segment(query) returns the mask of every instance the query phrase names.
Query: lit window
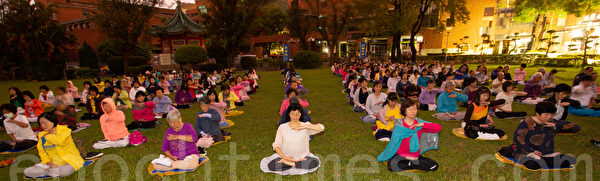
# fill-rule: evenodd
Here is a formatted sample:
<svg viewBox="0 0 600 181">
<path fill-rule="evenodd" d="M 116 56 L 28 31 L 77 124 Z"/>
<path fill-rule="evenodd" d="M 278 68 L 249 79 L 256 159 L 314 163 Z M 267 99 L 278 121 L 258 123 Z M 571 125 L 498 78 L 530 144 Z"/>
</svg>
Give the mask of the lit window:
<svg viewBox="0 0 600 181">
<path fill-rule="evenodd" d="M 202 14 L 206 14 L 207 12 L 207 6 L 205 5 L 200 5 L 202 6 L 198 6 L 199 12 Z"/>
</svg>

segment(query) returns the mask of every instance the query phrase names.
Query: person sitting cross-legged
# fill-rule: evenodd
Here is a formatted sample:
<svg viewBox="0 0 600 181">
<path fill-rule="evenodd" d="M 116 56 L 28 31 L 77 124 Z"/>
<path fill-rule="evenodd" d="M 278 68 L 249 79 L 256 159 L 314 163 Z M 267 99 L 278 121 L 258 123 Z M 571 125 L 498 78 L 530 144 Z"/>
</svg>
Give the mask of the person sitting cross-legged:
<svg viewBox="0 0 600 181">
<path fill-rule="evenodd" d="M 102 109 L 104 113 L 100 118 L 100 124 L 104 139 L 97 142 L 93 145 L 93 149 L 100 149 L 111 148 L 124 147 L 129 144 L 129 133 L 125 124 L 125 117 L 124 113 L 116 108 L 114 101 L 110 98 L 105 98 L 102 102 Z"/>
<path fill-rule="evenodd" d="M 198 139 L 196 132 L 191 124 L 182 122 L 181 113 L 177 110 L 172 110 L 167 115 L 166 119 L 169 125 L 169 127 L 164 136 L 161 149 L 164 154 L 171 161 L 165 162 L 161 162 L 153 161 L 152 163 L 155 170 L 162 171 L 168 171 L 177 169 L 181 169 L 185 170 L 194 169 L 198 166 L 200 157 L 199 152 L 196 146 Z"/>
</svg>

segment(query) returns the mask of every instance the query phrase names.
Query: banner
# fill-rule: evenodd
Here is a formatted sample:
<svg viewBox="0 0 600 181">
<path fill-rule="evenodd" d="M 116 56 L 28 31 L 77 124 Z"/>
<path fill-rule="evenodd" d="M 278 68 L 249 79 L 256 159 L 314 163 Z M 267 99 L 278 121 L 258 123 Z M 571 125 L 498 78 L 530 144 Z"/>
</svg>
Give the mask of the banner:
<svg viewBox="0 0 600 181">
<path fill-rule="evenodd" d="M 283 50 L 284 62 L 288 62 L 290 58 L 289 55 L 289 46 L 288 44 L 284 44 L 283 46 Z"/>
<path fill-rule="evenodd" d="M 360 59 L 364 59 L 366 58 L 367 44 L 368 43 L 362 42 L 360 44 Z"/>
</svg>

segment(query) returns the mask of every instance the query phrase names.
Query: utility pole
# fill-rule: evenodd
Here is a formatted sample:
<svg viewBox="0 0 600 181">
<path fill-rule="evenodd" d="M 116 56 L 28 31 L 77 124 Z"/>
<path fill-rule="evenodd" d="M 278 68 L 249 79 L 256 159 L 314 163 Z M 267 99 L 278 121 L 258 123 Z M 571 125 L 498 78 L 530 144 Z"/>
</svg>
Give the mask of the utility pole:
<svg viewBox="0 0 600 181">
<path fill-rule="evenodd" d="M 447 56 L 448 50 L 449 36 L 450 32 L 448 30 L 447 33 L 447 37 L 446 46 L 445 57 L 444 64 L 447 63 Z"/>
</svg>

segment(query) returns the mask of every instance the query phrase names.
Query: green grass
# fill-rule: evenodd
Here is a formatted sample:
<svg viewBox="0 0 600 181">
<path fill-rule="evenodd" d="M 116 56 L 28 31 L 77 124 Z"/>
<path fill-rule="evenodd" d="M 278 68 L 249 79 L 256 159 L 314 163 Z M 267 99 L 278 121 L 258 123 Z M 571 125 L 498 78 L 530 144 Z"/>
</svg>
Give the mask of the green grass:
<svg viewBox="0 0 600 181">
<path fill-rule="evenodd" d="M 497 164 L 492 154 L 504 146 L 512 143 L 512 136 L 519 120 L 507 120 L 495 119 L 497 127 L 506 131 L 509 139 L 504 141 L 478 141 L 452 136 L 451 129 L 460 126 L 460 122 L 444 122 L 433 119 L 430 111 L 422 111 L 417 115 L 424 120 L 441 124 L 443 128 L 441 132 L 439 149 L 427 152 L 423 155 L 437 161 L 440 165 L 440 170 L 433 172 L 399 173 L 389 172 L 383 163 L 376 162 L 376 158 L 385 147 L 386 143 L 376 141 L 371 134 L 371 125 L 362 122 L 360 118 L 363 114 L 353 112 L 341 90 L 340 79 L 332 75 L 328 68 L 299 71 L 304 80 L 303 85 L 311 91 L 303 97 L 310 102 L 311 117 L 314 123 L 323 123 L 326 131 L 314 137 L 310 144 L 312 152 L 318 155 L 324 163 L 318 171 L 304 176 L 287 176 L 283 177 L 273 174 L 264 174 L 259 167 L 260 160 L 273 154 L 272 146 L 279 119 L 278 112 L 284 89 L 279 72 L 261 72 L 260 88 L 247 104 L 239 109 L 245 111 L 243 115 L 231 118 L 237 125 L 227 130 L 233 133 L 231 141 L 208 149 L 209 162 L 194 172 L 168 177 L 177 180 L 276 180 L 281 179 L 304 180 L 374 180 L 407 180 L 414 176 L 424 180 L 473 180 L 475 176 L 482 180 L 495 180 L 502 177 L 507 180 L 520 179 L 536 180 L 543 176 L 543 173 L 523 171 L 507 164 Z M 159 154 L 163 135 L 168 126 L 164 121 L 158 128 L 142 131 L 149 141 L 137 147 L 102 150 L 106 155 L 92 165 L 86 167 L 64 180 L 96 180 L 100 175 L 102 180 L 161 180 L 160 177 L 150 176 L 146 170 L 148 163 Z M 600 177 L 599 148 L 593 147 L 588 141 L 593 138 L 600 138 L 600 118 L 579 117 L 570 114 L 568 120 L 581 126 L 582 130 L 577 135 L 556 137 L 556 151 L 577 156 L 588 155 L 592 160 L 585 162 L 580 162 L 574 172 L 549 172 L 548 179 L 596 180 Z M 37 95 L 39 85 L 45 84 L 52 88 L 64 85 L 64 81 L 39 82 L 14 81 L 0 83 L 0 90 L 6 90 L 11 86 L 17 86 L 25 90 L 31 90 Z M 103 138 L 98 121 L 88 121 L 92 126 L 72 136 L 84 139 L 88 151 L 92 151 L 91 145 L 96 141 Z M 579 69 L 568 68 L 558 73 L 557 82 L 570 82 Z M 226 159 L 232 150 L 235 147 L 236 153 L 248 159 L 236 162 L 236 169 L 231 169 L 231 162 Z M 194 117 L 199 108 L 195 107 L 181 111 L 185 121 L 194 125 Z M 11 156 L 28 155 L 37 157 L 37 150 L 31 150 L 21 154 L 9 155 L 0 155 L 0 159 L 6 159 Z M 9 174 L 16 174 L 10 167 L 0 168 L 0 178 L 8 178 Z M 533 106 L 515 104 L 513 109 L 526 111 L 532 116 Z M 13 166 L 24 168 L 33 165 L 34 161 L 24 161 Z M 131 111 L 126 111 L 127 123 L 132 121 Z M 123 178 L 120 165 L 125 166 L 127 177 Z M 0 100 L 8 100 L 7 93 L 0 95 Z M 527 68 L 528 76 L 538 68 Z M 82 80 L 75 80 L 75 85 L 82 85 Z M 0 140 L 8 139 L 7 135 L 1 134 Z M 594 173 L 586 178 L 586 170 Z M 494 65 L 489 65 L 488 70 L 492 72 Z M 585 165 L 595 163 L 591 168 Z M 18 179 L 22 178 L 23 174 L 18 174 Z M 474 172 L 475 168 L 479 168 L 479 172 Z M 515 171 L 519 173 L 516 178 Z"/>
</svg>

